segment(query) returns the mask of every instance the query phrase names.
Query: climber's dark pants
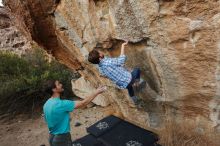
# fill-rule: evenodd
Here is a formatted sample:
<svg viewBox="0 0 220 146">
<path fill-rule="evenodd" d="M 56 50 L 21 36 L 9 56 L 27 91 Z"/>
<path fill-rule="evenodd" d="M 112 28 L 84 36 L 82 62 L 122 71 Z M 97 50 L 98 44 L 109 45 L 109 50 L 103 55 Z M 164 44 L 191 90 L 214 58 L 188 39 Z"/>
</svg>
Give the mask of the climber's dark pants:
<svg viewBox="0 0 220 146">
<path fill-rule="evenodd" d="M 130 83 L 129 83 L 127 87 L 128 91 L 130 97 L 133 97 L 135 95 L 134 92 L 132 85 L 134 84 L 136 80 L 140 80 L 141 70 L 138 68 L 134 68 L 132 72 L 131 71 L 132 79 Z"/>
<path fill-rule="evenodd" d="M 51 134 L 49 136 L 49 140 L 50 146 L 72 146 L 72 142 L 70 133 L 67 133 L 63 134 L 59 134 L 55 135 Z"/>
</svg>

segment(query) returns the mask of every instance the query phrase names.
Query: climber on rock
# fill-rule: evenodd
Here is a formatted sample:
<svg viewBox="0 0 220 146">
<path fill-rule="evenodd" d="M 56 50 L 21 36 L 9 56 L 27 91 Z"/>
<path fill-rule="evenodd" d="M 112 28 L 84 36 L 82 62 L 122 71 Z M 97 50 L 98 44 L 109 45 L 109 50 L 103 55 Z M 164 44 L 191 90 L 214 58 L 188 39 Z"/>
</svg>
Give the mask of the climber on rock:
<svg viewBox="0 0 220 146">
<path fill-rule="evenodd" d="M 107 89 L 104 87 L 100 87 L 92 94 L 83 100 L 82 101 L 62 100 L 60 98 L 61 94 L 64 90 L 62 84 L 58 81 L 51 80 L 46 82 L 43 90 L 51 95 L 51 99 L 50 97 L 46 102 L 43 107 L 44 117 L 48 127 L 50 136 L 49 135 L 49 140 L 50 146 L 72 146 L 72 142 L 70 132 L 70 117 L 69 113 L 73 111 L 74 111 L 74 109 L 82 108 L 89 104 L 96 96 L 104 92 Z"/>
<path fill-rule="evenodd" d="M 140 77 L 141 72 L 139 68 L 134 68 L 131 72 L 129 71 L 124 67 L 125 65 L 126 58 L 127 58 L 124 52 L 125 48 L 125 47 L 128 43 L 128 41 L 127 41 L 123 43 L 121 47 L 121 53 L 119 57 L 115 58 L 105 57 L 101 52 L 94 49 L 89 53 L 88 60 L 90 62 L 93 64 L 98 64 L 100 73 L 104 76 L 108 78 L 112 81 L 121 89 L 127 89 L 130 97 L 131 97 L 134 103 L 137 104 L 138 98 L 139 97 L 135 96 L 133 86 L 143 87 L 141 86 L 145 85 L 145 81 L 142 79 Z"/>
</svg>

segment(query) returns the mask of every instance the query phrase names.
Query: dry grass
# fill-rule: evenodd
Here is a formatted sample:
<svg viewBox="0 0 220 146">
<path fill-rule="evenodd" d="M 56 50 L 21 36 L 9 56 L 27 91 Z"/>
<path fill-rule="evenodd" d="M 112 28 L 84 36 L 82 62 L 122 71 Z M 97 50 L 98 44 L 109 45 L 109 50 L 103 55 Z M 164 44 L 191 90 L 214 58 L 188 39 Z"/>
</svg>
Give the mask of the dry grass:
<svg viewBox="0 0 220 146">
<path fill-rule="evenodd" d="M 167 120 L 167 121 L 164 128 L 159 132 L 160 137 L 160 141 L 159 143 L 163 146 L 220 146 L 220 134 L 217 134 L 217 132 L 215 132 L 215 130 L 210 127 L 207 127 L 203 129 L 200 128 L 191 122 L 187 121 L 187 120 L 181 123 L 182 124 L 177 124 L 177 123 L 171 120 Z"/>
</svg>

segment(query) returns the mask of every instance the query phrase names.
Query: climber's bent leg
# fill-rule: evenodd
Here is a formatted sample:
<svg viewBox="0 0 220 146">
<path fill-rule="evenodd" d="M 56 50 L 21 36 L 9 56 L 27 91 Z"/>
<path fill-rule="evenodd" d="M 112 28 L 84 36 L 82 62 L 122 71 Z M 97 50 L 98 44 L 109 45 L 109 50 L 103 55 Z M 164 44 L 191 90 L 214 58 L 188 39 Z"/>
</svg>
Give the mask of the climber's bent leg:
<svg viewBox="0 0 220 146">
<path fill-rule="evenodd" d="M 128 92 L 130 97 L 134 96 L 134 91 L 131 83 L 127 86 Z"/>
<path fill-rule="evenodd" d="M 132 72 L 131 71 L 132 76 L 132 80 L 131 83 L 133 84 L 138 81 L 140 80 L 141 72 L 142 71 L 138 68 L 134 68 Z"/>
<path fill-rule="evenodd" d="M 131 81 L 128 85 L 127 87 L 130 98 L 131 97 L 135 96 L 134 91 L 132 86 L 135 82 L 136 80 L 140 79 L 140 69 L 138 68 L 134 68 L 132 72 L 131 73 L 132 77 Z"/>
<path fill-rule="evenodd" d="M 141 77 L 141 70 L 138 68 L 133 68 L 135 69 L 131 72 L 132 76 L 132 81 L 131 81 L 134 88 L 135 86 L 137 91 L 145 87 L 146 83 L 146 81 L 142 78 Z"/>
<path fill-rule="evenodd" d="M 127 87 L 129 95 L 134 103 L 136 105 L 138 101 L 138 97 L 135 96 L 132 84 L 130 83 Z"/>
<path fill-rule="evenodd" d="M 127 87 L 129 95 L 135 104 L 137 104 L 138 98 L 139 97 L 136 97 L 134 92 L 133 85 L 135 82 L 140 81 L 140 76 L 141 72 L 139 68 L 134 68 L 132 72 L 131 73 L 132 77 L 131 81 L 128 85 Z"/>
</svg>

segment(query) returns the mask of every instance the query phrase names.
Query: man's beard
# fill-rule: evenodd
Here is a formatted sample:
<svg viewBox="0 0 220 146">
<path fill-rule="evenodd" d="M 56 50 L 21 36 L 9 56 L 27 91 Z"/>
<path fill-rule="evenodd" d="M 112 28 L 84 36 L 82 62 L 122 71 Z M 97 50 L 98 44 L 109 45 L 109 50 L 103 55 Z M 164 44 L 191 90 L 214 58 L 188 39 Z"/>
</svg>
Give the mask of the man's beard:
<svg viewBox="0 0 220 146">
<path fill-rule="evenodd" d="M 62 99 L 64 97 L 62 97 L 64 94 L 64 88 L 61 92 L 60 90 L 60 95 Z"/>
<path fill-rule="evenodd" d="M 63 88 L 60 92 L 60 94 L 63 94 L 64 93 L 64 89 Z"/>
</svg>

